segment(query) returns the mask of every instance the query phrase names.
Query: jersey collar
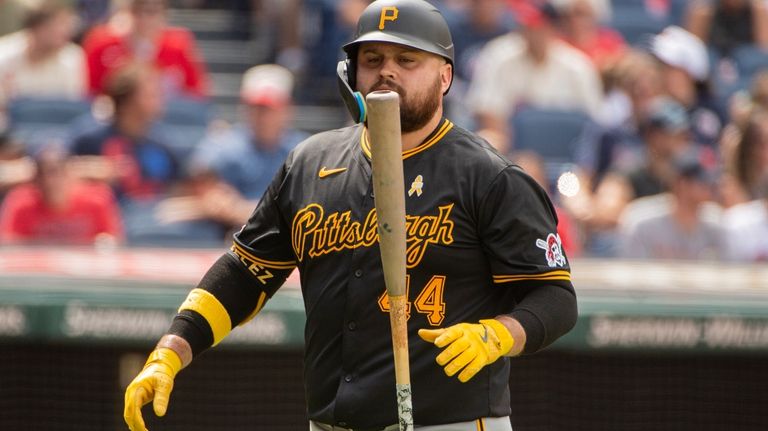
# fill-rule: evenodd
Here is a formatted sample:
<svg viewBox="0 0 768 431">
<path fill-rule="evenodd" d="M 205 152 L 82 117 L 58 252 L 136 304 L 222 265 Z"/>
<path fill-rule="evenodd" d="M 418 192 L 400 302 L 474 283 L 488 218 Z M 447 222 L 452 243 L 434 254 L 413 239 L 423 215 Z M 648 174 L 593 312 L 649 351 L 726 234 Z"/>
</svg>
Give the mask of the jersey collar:
<svg viewBox="0 0 768 431">
<path fill-rule="evenodd" d="M 409 150 L 403 151 L 402 156 L 403 160 L 404 160 L 433 146 L 441 140 L 453 127 L 453 123 L 449 120 L 444 118 L 438 127 L 419 145 Z M 360 144 L 363 152 L 369 160 L 371 158 L 370 143 L 367 128 L 365 126 L 361 135 Z"/>
</svg>

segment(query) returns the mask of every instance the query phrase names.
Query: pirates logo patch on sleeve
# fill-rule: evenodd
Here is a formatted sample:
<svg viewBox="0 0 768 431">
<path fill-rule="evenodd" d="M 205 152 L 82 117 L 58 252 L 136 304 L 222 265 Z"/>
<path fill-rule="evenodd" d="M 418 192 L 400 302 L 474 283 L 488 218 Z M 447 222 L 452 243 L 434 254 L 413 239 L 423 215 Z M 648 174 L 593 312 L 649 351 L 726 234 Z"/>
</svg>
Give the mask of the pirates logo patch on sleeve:
<svg viewBox="0 0 768 431">
<path fill-rule="evenodd" d="M 562 251 L 562 244 L 559 235 L 550 233 L 545 240 L 539 239 L 536 240 L 536 246 L 544 250 L 547 262 L 550 267 L 562 266 L 566 266 L 566 259 Z"/>
</svg>

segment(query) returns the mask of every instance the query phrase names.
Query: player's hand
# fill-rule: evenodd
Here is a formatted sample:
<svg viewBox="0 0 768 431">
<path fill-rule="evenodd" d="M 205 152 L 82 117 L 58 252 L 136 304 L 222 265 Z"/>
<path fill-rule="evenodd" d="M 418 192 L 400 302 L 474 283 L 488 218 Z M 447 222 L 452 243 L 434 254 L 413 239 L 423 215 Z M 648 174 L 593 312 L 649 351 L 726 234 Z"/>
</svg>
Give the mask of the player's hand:
<svg viewBox="0 0 768 431">
<path fill-rule="evenodd" d="M 476 324 L 462 323 L 445 328 L 431 330 L 421 329 L 417 332 L 421 338 L 441 348 L 446 347 L 436 358 L 437 363 L 444 367 L 445 373 L 450 377 L 462 370 L 458 377 L 461 382 L 467 382 L 485 366 L 492 363 L 510 351 L 514 344 L 514 340 L 507 328 L 500 322 L 494 319 L 488 319 Z"/>
<path fill-rule="evenodd" d="M 131 431 L 147 431 L 141 412 L 142 407 L 152 401 L 154 411 L 157 416 L 165 416 L 175 376 L 182 367 L 182 361 L 176 352 L 168 348 L 159 348 L 151 353 L 143 369 L 128 386 L 125 393 L 124 419 Z"/>
</svg>

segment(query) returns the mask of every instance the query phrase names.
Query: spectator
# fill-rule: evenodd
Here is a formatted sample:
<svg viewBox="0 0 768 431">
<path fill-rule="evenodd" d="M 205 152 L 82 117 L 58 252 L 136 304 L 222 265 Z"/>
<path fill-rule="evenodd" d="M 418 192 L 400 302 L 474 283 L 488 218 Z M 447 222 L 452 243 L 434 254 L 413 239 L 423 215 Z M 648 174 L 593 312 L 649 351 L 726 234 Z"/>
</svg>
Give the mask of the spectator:
<svg viewBox="0 0 768 431">
<path fill-rule="evenodd" d="M 60 148 L 48 146 L 43 148 L 35 158 L 36 171 L 33 182 L 16 186 L 8 194 L 3 203 L 0 213 L 0 242 L 6 244 L 59 244 L 80 245 L 112 243 L 123 241 L 120 211 L 111 190 L 103 183 L 82 181 L 74 177 L 66 156 Z"/>
<path fill-rule="evenodd" d="M 298 93 L 303 102 L 314 104 L 333 104 L 338 103 L 338 98 L 336 68 L 338 61 L 344 59 L 343 52 L 339 47 L 351 39 L 354 33 L 358 18 L 371 1 L 367 0 L 307 0 L 304 6 L 305 10 L 317 23 L 318 28 L 309 27 L 306 39 L 308 62 L 311 68 L 304 76 L 300 83 L 302 89 Z"/>
<path fill-rule="evenodd" d="M 515 18 L 507 8 L 503 0 L 475 0 L 459 13 L 454 14 L 455 18 L 450 23 L 455 45 L 455 51 L 456 77 L 465 80 L 471 79 L 475 58 L 484 45 L 491 40 L 515 30 L 517 26 Z M 452 89 L 457 89 L 457 82 L 453 82 Z"/>
<path fill-rule="evenodd" d="M 703 158 L 703 154 L 697 151 L 691 151 L 680 155 L 674 160 L 668 196 L 664 199 L 655 199 L 662 205 L 657 205 L 654 212 L 644 211 L 645 215 L 638 220 L 632 213 L 637 211 L 636 204 L 630 203 L 624 211 L 620 232 L 620 256 L 627 258 L 654 259 L 720 259 L 724 253 L 724 239 L 717 211 L 705 211 L 705 205 L 711 202 L 717 181 L 714 171 Z M 630 223 L 627 219 L 633 219 Z"/>
<path fill-rule="evenodd" d="M 756 45 L 768 50 L 768 7 L 764 0 L 696 0 L 690 2 L 688 8 L 685 19 L 685 25 L 688 30 L 722 55 L 728 55 L 736 48 L 743 45 Z"/>
<path fill-rule="evenodd" d="M 201 143 L 190 164 L 191 181 L 189 185 L 192 196 L 170 199 L 164 202 L 162 209 L 165 221 L 178 221 L 185 218 L 202 218 L 220 223 L 228 228 L 241 226 L 246 220 L 290 151 L 308 135 L 290 128 L 293 116 L 292 97 L 294 77 L 288 69 L 272 64 L 254 66 L 245 73 L 241 88 L 241 97 L 243 112 L 243 122 L 229 130 L 213 132 Z"/>
<path fill-rule="evenodd" d="M 0 38 L 0 107 L 15 97 L 35 97 L 79 99 L 86 97 L 85 70 L 85 60 L 82 48 L 71 42 L 76 30 L 76 16 L 74 10 L 64 3 L 49 1 L 30 11 L 24 23 L 25 30 Z"/>
<path fill-rule="evenodd" d="M 161 137 L 157 135 L 152 127 L 163 111 L 163 100 L 159 90 L 159 79 L 155 69 L 141 64 L 129 64 L 115 72 L 106 87 L 106 92 L 114 106 L 114 114 L 110 122 L 83 133 L 74 139 L 71 151 L 78 156 L 93 156 L 79 159 L 83 168 L 89 165 L 92 176 L 105 180 L 113 186 L 120 201 L 143 200 L 152 200 L 164 195 L 179 177 L 179 163 Z"/>
<path fill-rule="evenodd" d="M 735 158 L 736 164 L 736 174 L 744 189 L 750 193 L 752 200 L 748 202 L 736 205 L 726 210 L 723 219 L 726 230 L 727 246 L 727 256 L 732 260 L 746 262 L 768 261 L 768 112 L 761 110 L 757 110 L 751 116 L 736 150 Z"/>
<path fill-rule="evenodd" d="M 24 21 L 29 10 L 28 2 L 21 0 L 0 0 L 0 36 L 2 36 L 21 30 Z"/>
<path fill-rule="evenodd" d="M 606 112 L 610 107 L 612 119 L 603 117 L 603 121 L 594 122 L 586 127 L 577 142 L 576 161 L 580 169 L 584 186 L 589 188 L 599 183 L 604 175 L 611 170 L 625 171 L 641 163 L 645 156 L 643 140 L 640 134 L 640 125 L 646 121 L 650 103 L 662 93 L 660 69 L 653 57 L 639 50 L 629 50 L 611 70 L 610 74 L 615 82 L 614 89 L 606 98 Z"/>
<path fill-rule="evenodd" d="M 478 54 L 475 71 L 467 96 L 467 102 L 477 118 L 477 128 L 495 130 L 509 137 L 507 122 L 519 106 L 527 105 L 544 108 L 580 110 L 596 116 L 601 103 L 602 93 L 599 77 L 593 64 L 584 54 L 555 37 L 555 31 L 553 26 L 554 12 L 551 6 L 546 5 L 540 8 L 530 8 L 529 13 L 517 16 L 522 25 L 522 36 L 512 32 L 493 40 Z"/>
<path fill-rule="evenodd" d="M 166 96 L 204 96 L 207 91 L 207 74 L 197 49 L 194 35 L 186 29 L 169 26 L 167 22 L 167 4 L 165 0 L 131 0 L 125 15 L 119 14 L 106 24 L 95 27 L 86 35 L 83 45 L 86 53 L 89 75 L 89 88 L 92 94 L 98 94 L 104 91 L 106 83 L 112 73 L 129 62 L 139 62 L 153 65 L 160 71 L 162 84 L 161 89 Z"/>
<path fill-rule="evenodd" d="M 734 94 L 730 101 L 730 121 L 723 130 L 720 141 L 720 149 L 726 169 L 721 182 L 720 202 L 726 208 L 752 200 L 754 194 L 742 185 L 753 181 L 739 180 L 738 171 L 744 172 L 745 167 L 738 167 L 745 164 L 745 160 L 737 161 L 738 150 L 743 137 L 743 131 L 748 127 L 752 113 L 768 110 L 768 70 L 757 73 L 753 78 L 750 91 L 740 91 Z"/>
<path fill-rule="evenodd" d="M 560 23 L 562 38 L 567 42 L 587 55 L 593 62 L 599 71 L 603 72 L 616 62 L 627 49 L 626 43 L 620 33 L 615 30 L 600 24 L 597 7 L 595 0 L 568 0 L 563 2 L 559 9 L 561 16 Z"/>
<path fill-rule="evenodd" d="M 678 26 L 670 26 L 652 38 L 650 45 L 651 53 L 659 60 L 662 67 L 662 80 L 665 92 L 688 109 L 691 122 L 691 132 L 695 142 L 706 147 L 712 152 L 716 152 L 717 143 L 726 118 L 723 108 L 717 101 L 712 92 L 710 81 L 710 66 L 707 48 L 699 38 Z"/>
<path fill-rule="evenodd" d="M 588 231 L 586 249 L 593 253 L 604 255 L 614 255 L 616 243 L 616 228 L 620 216 L 629 202 L 635 199 L 666 192 L 673 170 L 672 162 L 676 156 L 690 149 L 693 145 L 690 139 L 690 124 L 687 113 L 682 105 L 667 97 L 656 99 L 651 105 L 645 121 L 641 124 L 640 135 L 643 139 L 645 152 L 644 161 L 639 165 L 627 170 L 609 172 L 596 187 L 594 192 L 582 187 L 581 192 L 572 197 L 564 199 L 563 204 Z"/>
</svg>

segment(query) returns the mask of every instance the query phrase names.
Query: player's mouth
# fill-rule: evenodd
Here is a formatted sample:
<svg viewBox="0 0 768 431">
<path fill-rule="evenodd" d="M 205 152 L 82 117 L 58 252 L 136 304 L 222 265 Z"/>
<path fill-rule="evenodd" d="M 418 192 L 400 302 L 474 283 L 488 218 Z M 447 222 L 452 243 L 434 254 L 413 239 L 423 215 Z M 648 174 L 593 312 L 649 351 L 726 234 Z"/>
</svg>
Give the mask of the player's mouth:
<svg viewBox="0 0 768 431">
<path fill-rule="evenodd" d="M 397 92 L 401 97 L 404 95 L 404 91 L 402 87 L 389 80 L 380 81 L 373 85 L 370 92 L 377 91 L 387 91 L 385 90 Z"/>
</svg>

